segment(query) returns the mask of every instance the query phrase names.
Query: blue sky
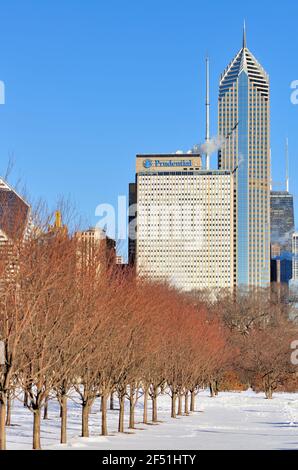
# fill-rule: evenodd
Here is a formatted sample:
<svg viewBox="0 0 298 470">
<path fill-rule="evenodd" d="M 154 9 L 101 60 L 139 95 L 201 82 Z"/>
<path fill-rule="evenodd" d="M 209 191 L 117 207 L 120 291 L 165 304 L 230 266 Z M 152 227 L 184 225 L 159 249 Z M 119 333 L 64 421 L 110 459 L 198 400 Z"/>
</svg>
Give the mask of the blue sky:
<svg viewBox="0 0 298 470">
<path fill-rule="evenodd" d="M 119 194 L 127 194 L 127 184 L 134 179 L 135 153 L 174 152 L 179 149 L 187 150 L 204 138 L 204 57 L 208 51 L 211 61 L 211 74 L 212 134 L 216 134 L 218 81 L 220 74 L 241 46 L 243 18 L 246 18 L 248 46 L 269 74 L 271 81 L 271 102 L 273 179 L 278 182 L 284 179 L 284 155 L 285 137 L 289 137 L 290 151 L 291 189 L 296 196 L 296 213 L 298 218 L 298 105 L 294 106 L 290 100 L 290 83 L 298 78 L 298 47 L 297 30 L 298 4 L 292 1 L 272 2 L 266 0 L 201 2 L 197 0 L 172 1 L 164 0 L 105 0 L 54 0 L 43 2 L 36 0 L 9 0 L 1 2 L 0 50 L 0 79 L 6 84 L 6 104 L 0 107 L 0 174 L 4 173 L 9 154 L 13 154 L 15 161 L 14 179 L 21 178 L 33 198 L 42 197 L 52 206 L 61 193 L 72 198 L 88 223 L 96 223 L 95 208 L 100 203 L 115 203 Z"/>
</svg>

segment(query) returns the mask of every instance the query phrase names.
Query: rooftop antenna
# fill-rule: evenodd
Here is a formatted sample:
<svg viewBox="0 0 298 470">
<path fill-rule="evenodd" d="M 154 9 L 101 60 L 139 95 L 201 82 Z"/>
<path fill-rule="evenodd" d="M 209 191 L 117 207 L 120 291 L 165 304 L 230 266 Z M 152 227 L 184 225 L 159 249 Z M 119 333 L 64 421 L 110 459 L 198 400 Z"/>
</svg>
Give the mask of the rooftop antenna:
<svg viewBox="0 0 298 470">
<path fill-rule="evenodd" d="M 210 96 L 209 73 L 209 58 L 207 55 L 206 60 L 206 133 L 205 140 L 208 145 L 209 140 L 210 142 Z M 210 168 L 210 155 L 208 150 L 208 146 L 207 144 L 206 156 L 206 169 L 209 170 Z"/>
<path fill-rule="evenodd" d="M 244 19 L 243 32 L 243 49 L 247 48 L 246 32 L 246 22 Z"/>
<path fill-rule="evenodd" d="M 289 142 L 287 137 L 286 140 L 285 154 L 286 164 L 286 191 L 289 192 Z"/>
</svg>

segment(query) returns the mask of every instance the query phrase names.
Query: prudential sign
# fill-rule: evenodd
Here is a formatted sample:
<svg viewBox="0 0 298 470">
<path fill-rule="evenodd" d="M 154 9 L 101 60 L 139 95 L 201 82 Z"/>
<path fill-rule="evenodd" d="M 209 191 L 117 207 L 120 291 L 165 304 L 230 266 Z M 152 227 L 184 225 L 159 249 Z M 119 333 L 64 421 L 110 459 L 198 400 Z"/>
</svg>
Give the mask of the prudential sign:
<svg viewBox="0 0 298 470">
<path fill-rule="evenodd" d="M 192 160 L 178 160 L 180 161 L 174 160 L 165 160 L 167 161 L 159 160 L 155 160 L 148 159 L 144 160 L 143 165 L 145 169 L 155 168 L 166 167 L 190 167 L 194 166 Z"/>
</svg>

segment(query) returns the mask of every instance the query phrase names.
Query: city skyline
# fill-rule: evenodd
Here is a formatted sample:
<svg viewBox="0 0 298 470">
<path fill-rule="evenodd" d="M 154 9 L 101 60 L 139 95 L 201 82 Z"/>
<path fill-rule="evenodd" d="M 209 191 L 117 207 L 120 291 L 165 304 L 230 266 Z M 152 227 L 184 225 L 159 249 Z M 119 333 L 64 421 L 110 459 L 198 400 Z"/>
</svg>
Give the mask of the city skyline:
<svg viewBox="0 0 298 470">
<path fill-rule="evenodd" d="M 99 9 L 93 5 L 84 11 L 78 54 L 65 55 L 71 50 L 81 9 L 77 3 L 63 33 L 59 27 L 69 13 L 69 1 L 59 8 L 59 19 L 55 8 L 40 6 L 27 24 L 35 26 L 30 34 L 25 34 L 26 14 L 20 4 L 20 20 L 14 39 L 6 24 L 0 33 L 0 37 L 7 47 L 3 52 L 1 78 L 6 86 L 6 104 L 0 108 L 1 142 L 1 174 L 4 174 L 9 152 L 14 154 L 16 162 L 14 179 L 21 177 L 33 198 L 44 197 L 52 206 L 58 194 L 68 193 L 91 225 L 99 219 L 94 215 L 96 206 L 105 201 L 115 205 L 118 194 L 128 194 L 126 185 L 133 177 L 134 157 L 136 153 L 174 152 L 179 149 L 187 150 L 196 143 L 204 141 L 204 60 L 207 50 L 210 57 L 211 135 L 216 135 L 218 76 L 235 52 L 240 40 L 243 18 L 246 18 L 249 44 L 270 76 L 272 90 L 271 95 L 273 181 L 279 182 L 285 180 L 284 147 L 285 138 L 289 136 L 290 172 L 290 192 L 294 192 L 295 208 L 297 214 L 297 196 L 294 189 L 298 170 L 295 156 L 298 143 L 295 130 L 298 108 L 291 103 L 291 82 L 298 78 L 288 57 L 283 57 L 282 77 L 275 58 L 282 47 L 292 50 L 296 46 L 293 31 L 289 26 L 280 40 L 273 33 L 277 23 L 285 14 L 290 25 L 297 7 L 293 6 L 291 15 L 285 10 L 278 17 L 273 7 L 265 26 L 259 18 L 252 19 L 252 8 L 242 8 L 232 14 L 227 28 L 222 31 L 220 39 L 216 36 L 223 9 L 220 3 L 209 27 L 209 35 L 195 35 L 191 27 L 188 36 L 173 44 L 162 33 L 165 23 L 171 37 L 171 26 L 176 25 L 182 12 L 182 30 L 193 13 L 208 13 L 208 7 L 199 7 L 192 1 L 190 10 L 175 5 L 170 14 L 164 5 L 159 12 L 159 21 L 152 23 L 152 17 L 144 15 L 141 9 L 135 9 L 135 15 L 128 20 L 129 13 L 120 8 L 116 16 L 108 7 Z M 56 34 L 46 40 L 36 19 L 42 20 L 47 13 L 47 28 L 54 27 Z M 87 36 L 83 34 L 88 20 L 94 14 Z M 20 54 L 23 48 L 32 47 L 30 56 Z M 5 6 L 4 13 L 8 19 L 12 13 L 9 6 Z M 137 31 L 140 45 L 131 46 Z M 32 42 L 38 34 L 41 44 L 33 46 Z M 216 168 L 216 154 L 211 158 L 211 167 Z M 260 8 L 260 16 L 267 6 L 262 4 Z M 203 23 L 199 26 L 203 34 L 206 27 Z M 121 65 L 121 79 L 116 75 Z M 89 54 L 85 54 L 87 46 L 91 49 Z M 121 23 L 119 32 L 112 38 Z M 104 17 L 107 21 L 103 28 Z"/>
<path fill-rule="evenodd" d="M 12 451 L 8 459 L 30 448 L 29 462 L 46 460 L 54 470 L 62 449 L 79 465 L 89 463 L 137 468 L 143 465 L 196 465 L 205 449 L 208 461 L 223 450 L 231 464 L 230 451 L 281 451 L 298 449 L 298 135 L 297 2 L 214 0 L 210 2 L 163 0 L 64 1 L 6 0 L 1 2 L 0 115 L 0 452 Z"/>
</svg>

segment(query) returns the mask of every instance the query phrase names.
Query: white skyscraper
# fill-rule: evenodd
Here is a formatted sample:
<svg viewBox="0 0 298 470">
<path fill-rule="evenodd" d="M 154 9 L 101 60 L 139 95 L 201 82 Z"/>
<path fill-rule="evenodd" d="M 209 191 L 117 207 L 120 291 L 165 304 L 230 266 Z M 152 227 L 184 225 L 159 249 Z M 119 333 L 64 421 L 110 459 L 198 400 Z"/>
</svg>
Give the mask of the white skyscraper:
<svg viewBox="0 0 298 470">
<path fill-rule="evenodd" d="M 292 278 L 289 282 L 289 299 L 292 306 L 292 310 L 291 315 L 293 319 L 298 320 L 298 232 L 295 232 L 292 237 L 292 254 L 293 258 L 292 271 Z"/>
<path fill-rule="evenodd" d="M 137 204 L 135 258 L 136 269 L 138 274 L 157 281 L 165 281 L 182 290 L 214 289 L 219 288 L 233 288 L 233 176 L 230 171 L 201 170 L 201 157 L 192 155 L 184 155 L 137 155 L 136 184 Z"/>
<path fill-rule="evenodd" d="M 298 232 L 296 232 L 293 234 L 292 241 L 292 250 L 293 256 L 292 275 L 292 279 L 298 283 Z"/>
</svg>

